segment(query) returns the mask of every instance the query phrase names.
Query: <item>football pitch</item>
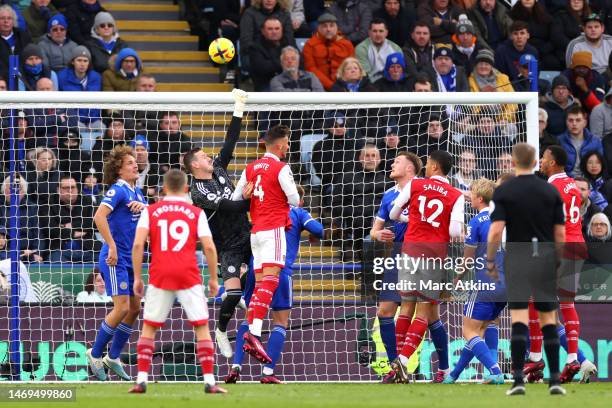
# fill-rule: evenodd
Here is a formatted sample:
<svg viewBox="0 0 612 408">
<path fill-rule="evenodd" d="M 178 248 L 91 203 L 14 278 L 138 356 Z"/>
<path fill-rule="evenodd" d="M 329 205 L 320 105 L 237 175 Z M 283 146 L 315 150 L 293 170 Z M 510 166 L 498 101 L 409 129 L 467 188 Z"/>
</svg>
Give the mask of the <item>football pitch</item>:
<svg viewBox="0 0 612 408">
<path fill-rule="evenodd" d="M 567 396 L 548 396 L 546 384 L 527 385 L 527 395 L 510 397 L 504 395 L 510 384 L 499 386 L 486 386 L 478 384 L 458 384 L 452 385 L 430 384 L 388 385 L 376 384 L 296 384 L 276 385 L 240 384 L 227 386 L 229 395 L 208 395 L 203 393 L 203 385 L 187 383 L 183 384 L 149 384 L 147 394 L 135 395 L 126 393 L 131 384 L 122 384 L 22 385 L 0 385 L 0 389 L 9 387 L 14 388 L 29 387 L 63 388 L 70 387 L 76 391 L 76 401 L 71 402 L 39 403 L 26 402 L 10 403 L 5 399 L 0 403 L 2 407 L 48 406 L 54 408 L 66 407 L 93 408 L 113 408 L 124 407 L 135 408 L 230 407 L 260 408 L 329 407 L 369 408 L 384 407 L 404 408 L 409 407 L 482 407 L 490 408 L 589 407 L 610 407 L 612 399 L 612 383 L 571 384 L 566 386 Z"/>
</svg>

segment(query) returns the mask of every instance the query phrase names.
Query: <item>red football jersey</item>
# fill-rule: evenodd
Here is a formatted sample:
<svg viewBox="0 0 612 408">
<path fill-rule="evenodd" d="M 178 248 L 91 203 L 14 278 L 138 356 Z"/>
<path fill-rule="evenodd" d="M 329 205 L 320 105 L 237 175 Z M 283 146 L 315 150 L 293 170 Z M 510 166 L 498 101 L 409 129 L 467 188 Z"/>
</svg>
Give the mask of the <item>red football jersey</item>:
<svg viewBox="0 0 612 408">
<path fill-rule="evenodd" d="M 177 197 L 170 197 L 146 208 L 141 215 L 138 227 L 144 227 L 149 229 L 151 260 L 149 271 L 149 283 L 160 289 L 172 290 L 187 289 L 202 283 L 201 273 L 196 258 L 196 245 L 200 236 L 211 236 L 204 211 Z"/>
<path fill-rule="evenodd" d="M 449 229 L 453 207 L 462 194 L 459 190 L 450 185 L 445 178 L 433 176 L 425 179 L 412 179 L 410 186 L 410 195 L 409 202 L 404 208 L 408 207 L 409 213 L 408 227 L 405 234 L 403 248 L 403 252 L 414 257 L 428 256 L 437 257 L 445 257 L 447 253 L 447 246 L 450 241 Z M 420 243 L 428 243 L 423 245 Z"/>
<path fill-rule="evenodd" d="M 254 183 L 253 193 L 250 202 L 250 212 L 252 223 L 252 233 L 268 230 L 272 230 L 281 227 L 287 228 L 291 226 L 289 215 L 290 208 L 287 199 L 287 197 L 280 184 L 279 179 L 279 173 L 287 164 L 281 161 L 273 155 L 266 154 L 261 158 L 248 164 L 246 168 L 246 181 Z"/>
<path fill-rule="evenodd" d="M 566 242 L 584 242 L 584 238 L 582 232 L 582 218 L 580 213 L 581 199 L 581 195 L 575 183 L 574 179 L 570 177 L 565 173 L 561 173 L 551 176 L 547 181 L 554 186 L 560 193 L 563 203 L 563 208 L 565 216 L 565 224 Z"/>
</svg>

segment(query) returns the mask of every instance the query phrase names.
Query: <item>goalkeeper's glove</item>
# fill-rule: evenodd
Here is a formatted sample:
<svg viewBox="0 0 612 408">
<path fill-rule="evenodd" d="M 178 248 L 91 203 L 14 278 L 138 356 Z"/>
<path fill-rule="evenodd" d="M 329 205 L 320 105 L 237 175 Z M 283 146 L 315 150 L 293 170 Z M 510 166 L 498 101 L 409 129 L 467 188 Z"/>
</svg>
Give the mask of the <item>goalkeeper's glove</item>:
<svg viewBox="0 0 612 408">
<path fill-rule="evenodd" d="M 237 117 L 242 117 L 248 97 L 248 93 L 245 91 L 236 88 L 232 90 L 232 93 L 235 101 L 234 106 L 234 111 L 233 115 Z"/>
</svg>

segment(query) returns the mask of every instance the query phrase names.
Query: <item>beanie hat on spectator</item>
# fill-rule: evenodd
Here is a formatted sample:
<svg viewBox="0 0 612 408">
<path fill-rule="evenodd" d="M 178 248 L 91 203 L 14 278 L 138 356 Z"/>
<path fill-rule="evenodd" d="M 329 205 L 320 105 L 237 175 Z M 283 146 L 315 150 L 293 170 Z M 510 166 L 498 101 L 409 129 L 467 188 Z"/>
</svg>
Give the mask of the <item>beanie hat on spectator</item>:
<svg viewBox="0 0 612 408">
<path fill-rule="evenodd" d="M 344 126 L 346 118 L 344 112 L 338 111 L 329 111 L 331 112 L 326 112 L 325 117 L 325 128 L 328 129 L 334 127 L 336 127 L 336 125 Z"/>
<path fill-rule="evenodd" d="M 84 57 L 91 61 L 91 54 L 87 47 L 83 46 L 78 46 L 76 47 L 75 47 L 71 54 L 71 60 L 73 60 L 78 57 Z"/>
<path fill-rule="evenodd" d="M 406 73 L 406 64 L 404 56 L 402 52 L 396 52 L 388 55 L 385 63 L 385 67 L 383 73 L 386 79 L 390 81 L 392 80 L 389 73 L 389 70 L 392 65 L 397 64 L 401 66 L 403 70 L 403 73 L 400 80 L 404 80 Z"/>
<path fill-rule="evenodd" d="M 438 58 L 439 57 L 448 57 L 452 59 L 452 50 L 448 45 L 444 44 L 445 45 L 440 45 L 435 49 L 434 54 L 434 59 Z"/>
<path fill-rule="evenodd" d="M 557 87 L 560 86 L 564 86 L 569 89 L 570 87 L 570 83 L 568 79 L 563 75 L 561 74 L 557 76 L 552 80 L 552 85 L 551 89 L 553 90 Z"/>
<path fill-rule="evenodd" d="M 328 12 L 325 12 L 319 16 L 317 20 L 318 23 L 333 22 L 337 22 L 337 20 L 336 16 Z"/>
<path fill-rule="evenodd" d="M 590 70 L 592 67 L 592 54 L 588 51 L 577 51 L 572 55 L 571 66 L 572 69 L 577 67 L 578 66 L 584 66 L 589 68 Z"/>
<path fill-rule="evenodd" d="M 94 27 L 96 28 L 105 23 L 107 24 L 111 24 L 116 27 L 116 25 L 115 21 L 113 17 L 110 13 L 106 12 L 100 12 L 96 14 L 94 22 Z"/>
<path fill-rule="evenodd" d="M 143 146 L 148 152 L 149 147 L 149 143 L 144 135 L 136 135 L 133 140 L 129 142 L 130 146 L 135 149 L 138 146 Z"/>
<path fill-rule="evenodd" d="M 487 49 L 481 49 L 477 54 L 475 61 L 476 63 L 483 62 L 483 61 L 488 63 L 493 66 L 494 64 L 495 66 L 494 54 L 491 50 Z"/>
<path fill-rule="evenodd" d="M 467 19 L 463 20 L 460 20 L 456 27 L 456 29 L 455 33 L 457 34 L 470 33 L 475 36 L 475 29 L 471 21 Z"/>
<path fill-rule="evenodd" d="M 40 46 L 32 43 L 31 43 L 24 47 L 24 48 L 20 54 L 20 57 L 22 65 L 24 64 L 27 59 L 33 56 L 37 56 L 41 58 L 42 59 L 43 58 L 43 54 L 41 49 Z"/>
<path fill-rule="evenodd" d="M 529 65 L 530 61 L 537 59 L 531 54 L 522 54 L 519 59 L 519 65 L 524 66 L 525 66 Z"/>
<path fill-rule="evenodd" d="M 50 19 L 49 20 L 47 24 L 47 32 L 50 32 L 52 27 L 59 25 L 67 29 L 68 27 L 67 21 L 64 15 L 60 14 L 56 14 Z"/>
</svg>

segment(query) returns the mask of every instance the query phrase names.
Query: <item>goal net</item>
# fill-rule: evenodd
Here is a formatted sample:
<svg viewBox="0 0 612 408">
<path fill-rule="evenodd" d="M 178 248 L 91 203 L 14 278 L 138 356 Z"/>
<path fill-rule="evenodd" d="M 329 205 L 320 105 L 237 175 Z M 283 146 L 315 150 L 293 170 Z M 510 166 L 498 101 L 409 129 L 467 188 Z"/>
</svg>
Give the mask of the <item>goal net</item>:
<svg viewBox="0 0 612 408">
<path fill-rule="evenodd" d="M 300 251 L 293 269 L 293 302 L 284 351 L 274 373 L 286 381 L 374 381 L 388 368 L 374 324 L 379 293 L 373 288 L 374 274 L 367 267 L 369 233 L 384 192 L 395 184 L 390 178 L 391 163 L 399 151 L 410 150 L 424 161 L 432 150 L 449 150 L 456 160 L 449 180 L 462 191 L 468 191 L 471 182 L 480 177 L 494 178 L 511 168 L 509 152 L 514 143 L 525 140 L 538 148 L 537 95 L 532 93 L 298 94 L 262 94 L 250 95 L 229 173 L 236 182 L 247 163 L 264 154 L 259 139 L 270 126 L 280 123 L 291 127 L 290 149 L 287 158 L 297 182 L 304 187 L 304 207 L 325 226 L 325 239 L 316 242 L 303 232 Z M 83 381 L 90 379 L 85 352 L 92 345 L 102 319 L 112 308 L 96 269 L 102 241 L 92 219 L 107 187 L 102 184 L 103 159 L 115 144 L 132 144 L 141 173 L 137 183 L 150 203 L 160 200 L 162 175 L 170 168 L 182 168 L 182 154 L 197 146 L 214 157 L 220 151 L 232 115 L 233 101 L 230 93 L 82 93 L 0 92 L 3 185 L 0 197 L 0 251 L 3 279 L 0 309 L 0 357 L 2 379 Z M 152 369 L 153 380 L 170 381 L 200 380 L 201 374 L 195 355 L 194 334 L 177 303 L 157 337 Z M 454 292 L 448 302 L 441 304 L 441 317 L 448 331 L 451 367 L 464 344 L 461 334 L 462 310 L 468 293 Z M 430 379 L 437 368 L 438 357 L 429 337 L 421 346 L 417 371 L 421 379 Z M 141 322 L 140 318 L 121 357 L 129 374 L 136 375 L 136 343 Z M 504 363 L 509 355 L 509 320 L 505 314 L 500 323 L 499 362 Z M 259 380 L 261 365 L 247 357 L 243 363 L 242 380 Z M 217 353 L 216 362 L 218 378 L 226 376 L 231 362 Z M 10 213 L 11 179 L 17 192 L 12 199 L 19 203 L 19 221 Z M 210 299 L 211 331 L 215 328 L 220 299 Z M 246 313 L 239 309 L 228 331 L 231 339 Z M 462 379 L 474 379 L 482 377 L 483 367 L 472 365 Z M 10 248 L 18 252 L 20 269 L 11 273 Z M 267 321 L 264 326 L 264 346 L 272 325 Z M 450 252 L 459 257 L 463 249 L 458 245 Z M 466 221 L 475 213 L 466 206 Z M 205 279 L 207 275 L 204 258 L 200 255 Z M 16 141 L 11 155 L 11 137 Z"/>
</svg>

